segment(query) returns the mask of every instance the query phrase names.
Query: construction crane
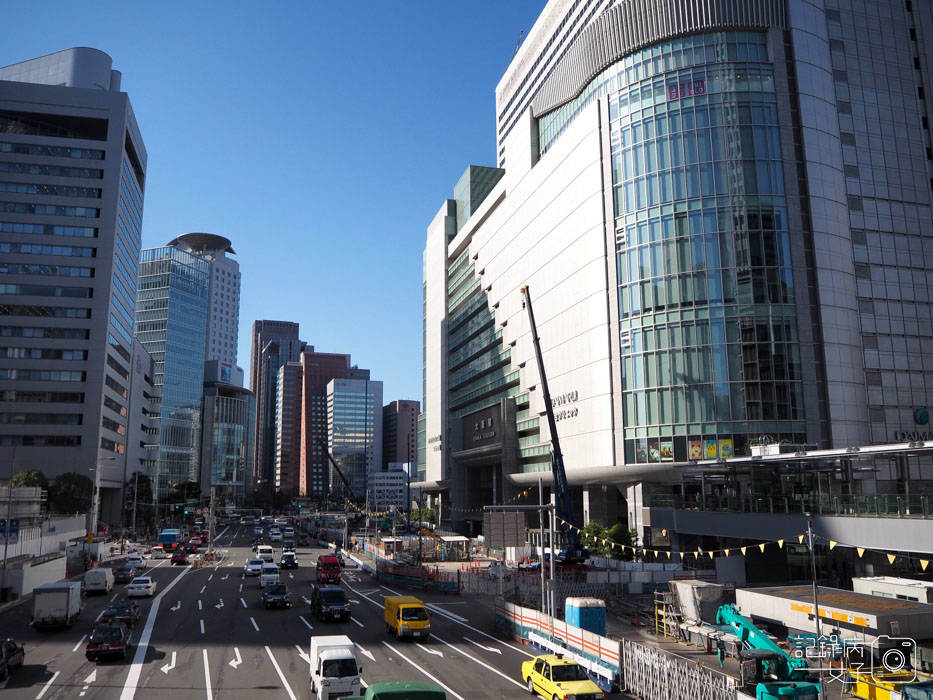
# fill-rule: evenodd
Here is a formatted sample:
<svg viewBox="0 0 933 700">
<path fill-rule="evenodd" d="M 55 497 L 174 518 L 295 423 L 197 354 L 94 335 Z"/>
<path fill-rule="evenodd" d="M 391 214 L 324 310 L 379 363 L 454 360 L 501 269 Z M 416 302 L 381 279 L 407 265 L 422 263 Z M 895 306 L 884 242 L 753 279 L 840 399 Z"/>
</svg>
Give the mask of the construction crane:
<svg viewBox="0 0 933 700">
<path fill-rule="evenodd" d="M 740 658 L 750 661 L 754 660 L 756 665 L 755 677 L 749 680 L 756 685 L 756 700 L 785 700 L 789 699 L 804 700 L 818 700 L 820 693 L 820 685 L 807 668 L 807 663 L 805 659 L 790 656 L 769 637 L 744 616 L 731 603 L 719 607 L 717 614 L 717 624 L 730 626 L 739 638 L 743 648 Z"/>
<path fill-rule="evenodd" d="M 581 546 L 577 532 L 570 525 L 574 520 L 573 507 L 561 450 L 540 346 L 540 342 L 536 327 L 529 288 L 526 284 L 521 289 L 523 299 L 522 306 L 527 310 L 540 379 L 543 399 L 545 406 L 552 447 L 552 470 L 554 482 L 555 506 L 555 513 L 562 536 L 567 545 L 557 558 L 564 563 L 580 563 L 587 558 L 588 552 Z"/>
<path fill-rule="evenodd" d="M 335 460 L 329 451 L 327 444 L 322 438 L 318 437 L 317 441 L 320 446 L 326 455 L 329 461 L 338 475 L 339 475 L 345 486 L 347 491 L 347 497 L 350 502 L 358 506 L 359 505 L 356 499 L 350 482 L 343 473 Z"/>
</svg>

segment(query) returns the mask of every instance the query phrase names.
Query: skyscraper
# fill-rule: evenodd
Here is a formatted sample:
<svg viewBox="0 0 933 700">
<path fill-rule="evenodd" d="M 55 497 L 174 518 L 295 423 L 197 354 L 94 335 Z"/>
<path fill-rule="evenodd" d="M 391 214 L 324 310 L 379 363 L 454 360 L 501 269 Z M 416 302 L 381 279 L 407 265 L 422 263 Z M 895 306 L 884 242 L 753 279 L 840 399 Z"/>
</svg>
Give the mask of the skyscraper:
<svg viewBox="0 0 933 700">
<path fill-rule="evenodd" d="M 287 362 L 279 368 L 277 383 L 275 459 L 275 488 L 293 497 L 302 493 L 300 480 L 301 468 L 301 460 L 302 372 L 302 368 L 300 362 Z"/>
<path fill-rule="evenodd" d="M 128 416 L 132 386 L 133 328 L 147 155 L 128 95 L 120 90 L 121 76 L 108 55 L 92 48 L 74 48 L 0 68 L 0 305 L 0 462 L 14 464 L 17 471 L 40 470 L 51 480 L 68 471 L 90 476 L 98 464 L 101 474 L 102 513 L 120 513 L 119 495 L 126 469 L 127 440 L 140 438 Z"/>
<path fill-rule="evenodd" d="M 210 261 L 170 245 L 160 248 L 144 249 L 141 254 L 136 322 L 136 336 L 155 361 L 155 384 L 163 389 L 160 415 L 159 452 L 157 473 L 153 476 L 154 490 L 162 499 L 171 494 L 177 484 L 200 481 L 201 412 L 210 274 Z"/>
<path fill-rule="evenodd" d="M 419 402 L 411 400 L 397 400 L 383 406 L 383 447 L 382 470 L 386 471 L 391 468 L 390 464 L 410 463 L 416 461 L 417 449 L 417 419 L 420 408 Z"/>
<path fill-rule="evenodd" d="M 210 263 L 208 322 L 206 338 L 205 360 L 217 360 L 233 365 L 237 364 L 237 348 L 241 275 L 238 262 L 226 254 L 235 254 L 228 238 L 219 235 L 206 233 L 186 233 L 172 240 L 169 244 L 196 255 Z"/>
<path fill-rule="evenodd" d="M 550 0 L 496 88 L 498 173 L 467 171 L 428 228 L 424 260 L 425 392 L 418 469 L 428 492 L 462 512 L 508 498 L 515 490 L 549 481 L 552 444 L 522 286 L 530 288 L 566 470 L 578 509 L 578 527 L 591 517 L 612 523 L 620 516 L 617 486 L 626 492 L 629 523 L 646 543 L 663 537 L 674 546 L 710 546 L 704 538 L 742 538 L 755 518 L 751 511 L 787 501 L 812 510 L 828 496 L 840 503 L 866 498 L 882 509 L 888 496 L 924 500 L 933 480 L 926 429 L 933 384 L 923 349 L 933 338 L 933 309 L 927 280 L 933 267 L 933 165 L 929 129 L 932 18 L 926 5 L 889 0 L 871 3 L 746 0 L 700 3 L 689 0 Z M 686 498 L 718 498 L 730 518 L 706 514 L 677 521 Z M 895 538 L 894 524 L 876 522 L 860 541 L 881 546 Z M 760 537 L 788 531 L 788 519 Z"/>
<path fill-rule="evenodd" d="M 210 359 L 205 364 L 205 374 L 203 396 L 203 429 L 201 442 L 200 475 L 200 491 L 203 497 L 209 495 L 213 490 L 214 498 L 218 500 L 240 502 L 250 493 L 252 487 L 255 428 L 255 400 L 251 392 L 243 387 L 243 370 L 228 363 Z"/>
<path fill-rule="evenodd" d="M 382 382 L 366 378 L 332 379 L 327 386 L 327 410 L 328 444 L 331 453 L 351 487 L 353 495 L 359 500 L 365 499 L 370 475 L 381 471 L 382 445 Z M 345 485 L 337 474 L 330 473 L 330 487 L 332 491 L 346 493 Z"/>
<path fill-rule="evenodd" d="M 254 485 L 270 496 L 275 483 L 276 415 L 277 381 L 279 368 L 286 362 L 297 362 L 306 344 L 298 338 L 299 328 L 298 323 L 264 320 L 258 320 L 253 322 L 252 335 L 250 373 L 250 387 L 256 400 L 257 415 L 254 466 L 255 474 Z"/>
</svg>

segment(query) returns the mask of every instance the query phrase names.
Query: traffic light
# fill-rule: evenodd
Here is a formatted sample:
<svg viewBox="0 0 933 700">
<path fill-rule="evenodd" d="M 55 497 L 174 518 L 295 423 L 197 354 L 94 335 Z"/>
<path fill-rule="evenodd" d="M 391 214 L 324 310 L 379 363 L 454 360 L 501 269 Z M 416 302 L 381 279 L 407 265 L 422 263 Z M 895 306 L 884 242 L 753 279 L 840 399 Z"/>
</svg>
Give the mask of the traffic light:
<svg viewBox="0 0 933 700">
<path fill-rule="evenodd" d="M 300 509 L 303 507 L 301 503 L 300 502 L 297 506 L 299 510 Z"/>
<path fill-rule="evenodd" d="M 186 515 L 186 517 L 189 513 L 188 509 L 186 507 L 184 510 L 184 515 Z"/>
<path fill-rule="evenodd" d="M 174 510 L 177 511 L 179 510 L 180 506 L 177 504 L 174 505 Z"/>
</svg>

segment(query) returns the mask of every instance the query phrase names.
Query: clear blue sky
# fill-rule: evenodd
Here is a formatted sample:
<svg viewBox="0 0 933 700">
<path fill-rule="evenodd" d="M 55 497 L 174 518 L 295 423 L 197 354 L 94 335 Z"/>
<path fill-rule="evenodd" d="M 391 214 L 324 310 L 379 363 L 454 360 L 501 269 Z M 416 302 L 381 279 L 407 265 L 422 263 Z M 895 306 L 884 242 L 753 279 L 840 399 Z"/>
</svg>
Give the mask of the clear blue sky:
<svg viewBox="0 0 933 700">
<path fill-rule="evenodd" d="M 142 243 L 146 248 L 163 245 L 182 232 L 205 231 L 231 238 L 243 276 L 238 362 L 248 372 L 251 323 L 257 318 L 300 322 L 302 338 L 320 351 L 350 353 L 354 363 L 372 370 L 372 378 L 384 381 L 384 399 L 421 399 L 422 327 L 422 254 L 427 226 L 468 164 L 495 165 L 495 88 L 512 58 L 521 31 L 527 35 L 546 0 L 358 0 L 271 2 L 85 2 L 55 1 L 10 3 L 4 7 L 0 66 L 77 46 L 91 46 L 109 54 L 132 103 L 149 154 Z"/>
</svg>

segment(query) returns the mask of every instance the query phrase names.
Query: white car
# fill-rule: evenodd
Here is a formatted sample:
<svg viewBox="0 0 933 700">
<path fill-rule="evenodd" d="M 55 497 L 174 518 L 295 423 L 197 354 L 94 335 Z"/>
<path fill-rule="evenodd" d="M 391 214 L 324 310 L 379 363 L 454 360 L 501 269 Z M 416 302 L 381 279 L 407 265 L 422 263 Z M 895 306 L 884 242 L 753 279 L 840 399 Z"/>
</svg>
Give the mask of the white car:
<svg viewBox="0 0 933 700">
<path fill-rule="evenodd" d="M 270 541 L 275 542 L 281 542 L 283 538 L 281 532 L 277 530 L 270 530 L 269 537 Z"/>
<path fill-rule="evenodd" d="M 126 565 L 131 566 L 137 569 L 138 571 L 147 568 L 143 557 L 138 554 L 132 554 L 127 558 Z"/>
<path fill-rule="evenodd" d="M 260 587 L 264 587 L 270 584 L 277 583 L 279 582 L 279 568 L 273 564 L 265 563 L 264 564 L 261 569 L 260 578 Z"/>
<path fill-rule="evenodd" d="M 147 576 L 143 577 L 135 577 L 132 582 L 127 585 L 126 590 L 127 597 L 146 596 L 151 597 L 155 595 L 157 587 L 156 581 L 150 577 Z"/>
<path fill-rule="evenodd" d="M 263 559 L 257 558 L 253 559 L 249 559 L 244 567 L 244 574 L 247 576 L 258 576 L 261 574 L 263 565 L 265 563 Z"/>
</svg>

